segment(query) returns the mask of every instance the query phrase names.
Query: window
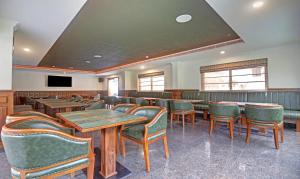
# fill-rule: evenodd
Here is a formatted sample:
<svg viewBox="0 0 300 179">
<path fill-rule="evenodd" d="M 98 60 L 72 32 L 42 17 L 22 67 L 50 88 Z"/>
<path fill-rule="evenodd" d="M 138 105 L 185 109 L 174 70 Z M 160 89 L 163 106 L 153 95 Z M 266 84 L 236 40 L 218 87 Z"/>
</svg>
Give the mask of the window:
<svg viewBox="0 0 300 179">
<path fill-rule="evenodd" d="M 108 81 L 108 95 L 111 96 L 118 96 L 118 86 L 119 78 L 117 77 L 115 78 L 109 78 Z"/>
<path fill-rule="evenodd" d="M 164 76 L 163 72 L 157 72 L 159 73 L 155 73 L 145 74 L 139 75 L 139 91 L 164 91 Z"/>
<path fill-rule="evenodd" d="M 254 60 L 238 62 L 225 64 L 208 66 L 200 68 L 202 81 L 202 89 L 207 91 L 211 90 L 215 91 L 220 90 L 264 90 L 268 87 L 267 72 L 267 62 L 266 58 L 261 60 Z"/>
</svg>

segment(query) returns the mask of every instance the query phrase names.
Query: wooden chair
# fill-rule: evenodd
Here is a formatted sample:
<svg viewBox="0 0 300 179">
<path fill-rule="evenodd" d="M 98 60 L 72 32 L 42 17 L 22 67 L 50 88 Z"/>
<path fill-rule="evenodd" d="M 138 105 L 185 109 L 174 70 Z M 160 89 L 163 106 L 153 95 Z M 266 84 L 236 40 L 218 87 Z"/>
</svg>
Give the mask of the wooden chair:
<svg viewBox="0 0 300 179">
<path fill-rule="evenodd" d="M 247 125 L 247 130 L 246 143 L 249 144 L 250 142 L 251 131 L 252 127 L 263 128 L 261 129 L 266 129 L 273 128 L 275 147 L 277 149 L 279 149 L 278 136 L 278 130 L 280 130 L 281 136 L 281 142 L 285 141 L 284 140 L 284 133 L 283 112 L 283 107 L 279 105 L 251 105 L 247 104 L 245 108 L 246 121 Z"/>
<path fill-rule="evenodd" d="M 195 122 L 195 114 L 194 105 L 193 107 L 192 103 L 179 100 L 171 100 L 170 103 L 170 107 L 171 115 L 170 119 L 171 121 L 171 125 L 172 125 L 174 117 L 178 116 L 177 117 L 178 120 L 182 115 L 182 122 L 183 128 L 185 125 L 185 116 L 189 116 L 191 118 L 193 126 L 194 126 Z"/>
<path fill-rule="evenodd" d="M 215 127 L 216 122 L 225 123 L 227 123 L 229 130 L 229 135 L 231 139 L 233 139 L 234 133 L 234 123 L 237 121 L 241 122 L 240 121 L 240 109 L 238 105 L 229 103 L 210 103 L 209 106 L 210 120 L 209 135 L 211 135 Z M 239 125 L 239 135 L 241 131 L 241 125 Z"/>
<path fill-rule="evenodd" d="M 133 109 L 137 107 L 137 105 L 135 104 L 119 104 L 115 106 L 112 108 L 112 110 L 124 113 L 130 113 Z"/>
<path fill-rule="evenodd" d="M 92 140 L 89 138 L 79 138 L 68 134 L 61 130 L 59 124 L 56 125 L 54 122 L 44 118 L 33 118 L 31 119 L 18 120 L 5 125 L 2 129 L 1 137 L 3 142 L 4 150 L 11 167 L 12 178 L 19 178 L 23 179 L 28 178 L 53 178 L 68 174 L 72 174 L 78 170 L 87 169 L 87 178 L 92 179 L 94 174 L 94 154 L 92 146 Z"/>
<path fill-rule="evenodd" d="M 54 118 L 50 116 L 40 112 L 34 111 L 22 111 L 24 112 L 19 112 L 15 113 L 12 115 L 7 116 L 6 119 L 6 123 L 8 123 L 12 122 L 16 120 L 24 119 L 24 118 L 41 117 L 46 118 L 53 121 L 59 122 L 60 120 L 56 118 Z"/>
<path fill-rule="evenodd" d="M 121 138 L 120 136 L 121 144 L 121 151 L 124 158 L 126 154 L 125 144 L 125 140 L 129 140 L 134 142 L 140 145 L 143 145 L 144 151 L 144 155 L 146 170 L 148 172 L 150 172 L 149 148 L 149 144 L 153 143 L 159 140 L 163 140 L 165 152 L 165 157 L 169 159 L 169 152 L 168 148 L 166 131 L 167 125 L 167 113 L 166 109 L 156 106 L 146 106 L 142 107 L 138 107 L 133 110 L 130 114 L 145 116 L 151 118 L 149 122 L 144 124 L 139 124 L 132 126 L 126 128 L 121 130 Z M 152 117 L 153 113 L 155 115 Z"/>
</svg>

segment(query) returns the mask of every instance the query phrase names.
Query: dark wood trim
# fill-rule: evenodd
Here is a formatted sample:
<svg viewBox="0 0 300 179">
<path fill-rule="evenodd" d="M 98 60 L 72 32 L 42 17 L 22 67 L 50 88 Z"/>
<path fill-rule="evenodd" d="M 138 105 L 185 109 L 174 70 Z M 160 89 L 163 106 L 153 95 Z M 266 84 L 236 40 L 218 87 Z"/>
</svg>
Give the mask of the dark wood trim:
<svg viewBox="0 0 300 179">
<path fill-rule="evenodd" d="M 62 72 L 79 73 L 92 74 L 96 74 L 96 72 L 94 71 L 84 70 L 72 69 L 66 68 L 50 67 L 35 66 L 23 65 L 13 65 L 14 70 L 15 69 L 32 70 L 47 71 Z"/>
<path fill-rule="evenodd" d="M 135 65 L 141 64 L 147 62 L 155 61 L 167 58 L 179 56 L 193 53 L 202 51 L 216 48 L 220 47 L 245 42 L 240 38 L 236 39 L 223 42 L 205 46 L 198 46 L 186 49 L 174 50 L 174 51 L 162 53 L 152 57 L 145 59 L 144 57 L 141 59 L 132 59 L 132 61 L 136 61 L 131 63 L 126 63 L 117 65 L 110 67 L 101 69 L 95 72 L 98 74 L 111 71 L 120 69 L 121 68 L 125 68 L 130 66 Z"/>
</svg>

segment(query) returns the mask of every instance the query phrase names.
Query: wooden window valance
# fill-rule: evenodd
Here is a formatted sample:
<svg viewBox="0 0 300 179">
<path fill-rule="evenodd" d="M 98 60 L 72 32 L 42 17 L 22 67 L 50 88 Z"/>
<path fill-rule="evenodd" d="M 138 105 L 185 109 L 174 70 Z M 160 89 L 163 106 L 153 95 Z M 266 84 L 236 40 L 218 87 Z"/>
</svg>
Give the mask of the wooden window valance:
<svg viewBox="0 0 300 179">
<path fill-rule="evenodd" d="M 140 74 L 139 73 L 138 78 L 150 77 L 155 76 L 159 76 L 164 75 L 164 74 L 163 70 L 162 72 L 156 72 L 152 73 Z"/>
<path fill-rule="evenodd" d="M 232 70 L 237 69 L 248 68 L 252 68 L 260 66 L 267 66 L 268 61 L 267 58 L 263 58 L 265 59 L 261 59 L 249 60 L 236 62 L 220 64 L 205 66 L 200 67 L 200 73 L 214 72 L 219 71 Z"/>
</svg>

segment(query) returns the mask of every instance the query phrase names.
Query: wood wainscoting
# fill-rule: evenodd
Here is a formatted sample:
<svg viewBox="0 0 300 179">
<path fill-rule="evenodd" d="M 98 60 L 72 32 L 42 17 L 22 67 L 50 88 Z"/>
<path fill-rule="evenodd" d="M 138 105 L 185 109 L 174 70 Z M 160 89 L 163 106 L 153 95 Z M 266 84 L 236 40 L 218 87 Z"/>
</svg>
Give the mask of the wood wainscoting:
<svg viewBox="0 0 300 179">
<path fill-rule="evenodd" d="M 14 92 L 12 91 L 4 91 L 0 90 L 0 133 L 2 129 L 2 127 L 5 123 L 6 116 L 12 114 L 13 114 L 13 100 L 14 100 L 13 96 Z M 2 147 L 1 140 L 0 138 L 0 148 Z"/>
<path fill-rule="evenodd" d="M 17 105 L 24 104 L 24 100 L 22 100 L 26 97 L 47 97 L 52 96 L 65 97 L 67 98 L 72 96 L 73 95 L 80 95 L 84 97 L 89 97 L 94 96 L 100 93 L 102 95 L 106 96 L 107 94 L 107 92 L 106 91 L 98 90 L 91 90 L 87 91 L 16 91 L 14 95 L 14 99 L 15 103 L 13 104 Z"/>
</svg>

